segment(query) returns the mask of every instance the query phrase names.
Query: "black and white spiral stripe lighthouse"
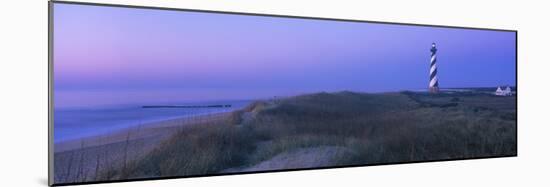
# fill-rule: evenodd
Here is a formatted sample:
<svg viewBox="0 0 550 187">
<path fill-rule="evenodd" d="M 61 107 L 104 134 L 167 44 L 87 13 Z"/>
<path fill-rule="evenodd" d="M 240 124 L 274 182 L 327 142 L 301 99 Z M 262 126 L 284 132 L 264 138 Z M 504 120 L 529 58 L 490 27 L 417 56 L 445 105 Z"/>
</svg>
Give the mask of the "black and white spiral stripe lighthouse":
<svg viewBox="0 0 550 187">
<path fill-rule="evenodd" d="M 437 74 L 437 69 L 436 60 L 437 62 L 436 53 L 437 51 L 435 43 L 432 43 L 431 52 L 431 58 L 430 62 L 431 62 L 430 68 L 430 72 L 429 89 L 430 93 L 438 93 L 439 91 L 439 86 Z"/>
</svg>

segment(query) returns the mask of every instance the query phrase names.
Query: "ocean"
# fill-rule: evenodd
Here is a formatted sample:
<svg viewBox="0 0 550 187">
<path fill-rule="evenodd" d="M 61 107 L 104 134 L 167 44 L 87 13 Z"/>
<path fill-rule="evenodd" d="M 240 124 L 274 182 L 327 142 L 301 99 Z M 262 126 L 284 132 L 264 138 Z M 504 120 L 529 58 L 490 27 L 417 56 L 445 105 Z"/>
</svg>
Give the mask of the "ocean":
<svg viewBox="0 0 550 187">
<path fill-rule="evenodd" d="M 141 105 L 119 105 L 115 106 L 56 108 L 54 110 L 54 143 L 110 133 L 119 130 L 136 126 L 140 124 L 192 116 L 217 113 L 228 112 L 244 108 L 251 101 L 218 101 L 216 102 L 197 102 L 179 103 L 173 105 L 202 105 L 200 106 L 217 104 L 232 105 L 221 108 L 144 108 Z"/>
</svg>

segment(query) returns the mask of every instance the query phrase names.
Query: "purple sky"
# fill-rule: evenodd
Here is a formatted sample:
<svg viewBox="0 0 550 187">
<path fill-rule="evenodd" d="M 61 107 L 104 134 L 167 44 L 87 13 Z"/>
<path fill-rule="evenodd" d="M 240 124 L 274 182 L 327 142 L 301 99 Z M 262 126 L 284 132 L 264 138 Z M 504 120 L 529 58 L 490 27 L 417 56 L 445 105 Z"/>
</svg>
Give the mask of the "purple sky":
<svg viewBox="0 0 550 187">
<path fill-rule="evenodd" d="M 54 4 L 54 79 L 56 106 L 76 106 L 133 103 L 168 103 L 174 101 L 185 101 L 262 98 L 278 95 L 289 95 L 314 92 L 347 90 L 373 92 L 424 89 L 428 86 L 430 48 L 432 41 L 438 44 L 438 74 L 441 87 L 470 87 L 508 85 L 515 85 L 515 33 L 511 32 L 411 26 L 367 23 L 329 21 L 175 11 L 60 4 Z"/>
</svg>

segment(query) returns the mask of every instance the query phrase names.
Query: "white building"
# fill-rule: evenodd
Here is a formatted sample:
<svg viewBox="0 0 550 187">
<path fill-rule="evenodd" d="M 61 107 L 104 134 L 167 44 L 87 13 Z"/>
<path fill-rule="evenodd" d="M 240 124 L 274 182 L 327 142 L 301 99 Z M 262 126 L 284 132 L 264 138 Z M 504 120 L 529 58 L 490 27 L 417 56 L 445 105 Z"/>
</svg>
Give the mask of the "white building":
<svg viewBox="0 0 550 187">
<path fill-rule="evenodd" d="M 510 96 L 512 95 L 512 91 L 510 87 L 508 86 L 504 89 L 505 90 L 501 89 L 500 85 L 495 92 L 495 95 L 500 96 Z"/>
</svg>

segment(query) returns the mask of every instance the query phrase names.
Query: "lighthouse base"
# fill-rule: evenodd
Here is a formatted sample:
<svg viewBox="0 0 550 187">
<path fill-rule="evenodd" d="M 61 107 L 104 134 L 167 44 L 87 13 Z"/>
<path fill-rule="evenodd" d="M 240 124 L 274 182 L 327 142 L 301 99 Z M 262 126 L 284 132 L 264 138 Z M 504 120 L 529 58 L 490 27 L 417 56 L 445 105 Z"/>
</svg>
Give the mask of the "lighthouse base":
<svg viewBox="0 0 550 187">
<path fill-rule="evenodd" d="M 439 87 L 429 87 L 429 92 L 432 93 L 439 93 Z"/>
</svg>

